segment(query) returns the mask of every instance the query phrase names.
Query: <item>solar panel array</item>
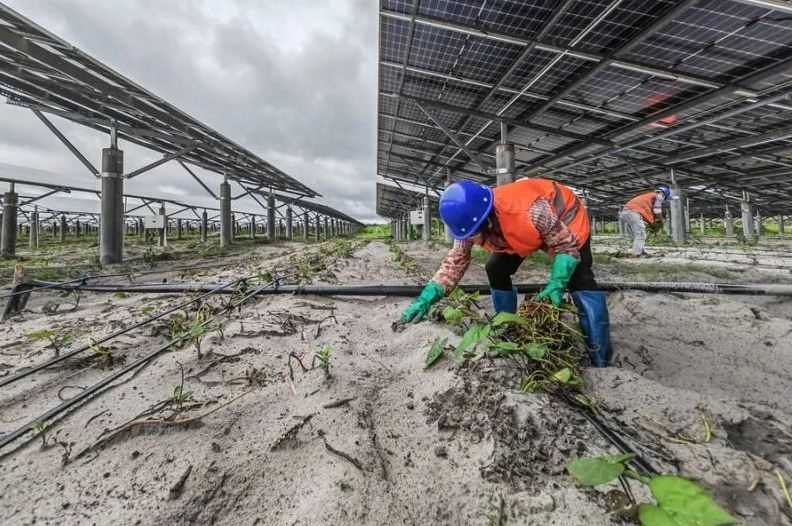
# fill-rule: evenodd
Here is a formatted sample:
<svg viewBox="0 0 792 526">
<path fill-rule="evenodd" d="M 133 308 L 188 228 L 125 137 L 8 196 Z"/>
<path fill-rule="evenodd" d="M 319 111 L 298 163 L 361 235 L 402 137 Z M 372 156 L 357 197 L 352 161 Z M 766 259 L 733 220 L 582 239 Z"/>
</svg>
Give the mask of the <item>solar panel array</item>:
<svg viewBox="0 0 792 526">
<path fill-rule="evenodd" d="M 792 3 L 772 0 L 380 0 L 378 175 L 394 181 L 441 190 L 449 173 L 452 179 L 470 178 L 494 183 L 494 154 L 502 122 L 507 125 L 509 142 L 515 143 L 517 176 L 542 176 L 560 180 L 587 194 L 591 206 L 614 210 L 630 196 L 670 180 L 673 167 L 674 178 L 694 199 L 722 203 L 740 200 L 745 190 L 765 214 L 792 210 L 792 41 Z M 458 143 L 485 164 L 478 166 Z"/>
<path fill-rule="evenodd" d="M 160 98 L 4 5 L 0 2 L 0 93 L 9 103 L 55 115 L 106 133 L 114 126 L 120 138 L 167 155 L 189 150 L 179 159 L 255 187 L 264 187 L 310 197 L 319 196 L 316 192 L 258 156 Z"/>
<path fill-rule="evenodd" d="M 394 219 L 402 217 L 407 213 L 413 210 L 418 210 L 423 208 L 423 202 L 424 194 L 395 186 L 377 183 L 376 190 L 376 198 L 377 214 L 381 216 Z M 438 202 L 438 198 L 434 196 L 430 196 L 430 204 L 435 214 L 437 209 Z"/>
</svg>

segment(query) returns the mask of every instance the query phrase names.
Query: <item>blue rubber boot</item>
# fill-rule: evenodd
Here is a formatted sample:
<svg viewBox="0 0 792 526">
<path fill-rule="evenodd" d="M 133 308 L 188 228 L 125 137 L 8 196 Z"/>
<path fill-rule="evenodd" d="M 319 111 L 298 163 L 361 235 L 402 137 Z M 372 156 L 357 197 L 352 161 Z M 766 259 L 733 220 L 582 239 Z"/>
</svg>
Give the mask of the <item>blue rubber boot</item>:
<svg viewBox="0 0 792 526">
<path fill-rule="evenodd" d="M 495 313 L 503 312 L 516 313 L 517 305 L 517 290 L 515 286 L 510 290 L 491 289 L 491 295 Z"/>
<path fill-rule="evenodd" d="M 606 294 L 601 291 L 577 291 L 572 293 L 573 300 L 578 310 L 580 324 L 591 359 L 593 367 L 606 367 L 610 366 L 612 351 L 610 340 L 609 319 Z"/>
</svg>

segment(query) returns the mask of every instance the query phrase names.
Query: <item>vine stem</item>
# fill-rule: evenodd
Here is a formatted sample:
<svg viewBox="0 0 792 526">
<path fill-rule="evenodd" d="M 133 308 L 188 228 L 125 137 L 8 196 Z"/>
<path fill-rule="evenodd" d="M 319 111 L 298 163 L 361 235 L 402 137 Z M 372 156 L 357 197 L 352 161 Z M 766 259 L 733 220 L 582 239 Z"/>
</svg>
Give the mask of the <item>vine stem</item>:
<svg viewBox="0 0 792 526">
<path fill-rule="evenodd" d="M 779 481 L 782 490 L 789 506 L 792 510 L 792 496 L 791 496 L 784 479 L 780 471 L 775 469 L 775 473 Z"/>
<path fill-rule="evenodd" d="M 626 468 L 623 474 L 628 477 L 636 480 L 646 485 L 649 485 L 652 479 L 643 475 L 632 469 Z"/>
</svg>

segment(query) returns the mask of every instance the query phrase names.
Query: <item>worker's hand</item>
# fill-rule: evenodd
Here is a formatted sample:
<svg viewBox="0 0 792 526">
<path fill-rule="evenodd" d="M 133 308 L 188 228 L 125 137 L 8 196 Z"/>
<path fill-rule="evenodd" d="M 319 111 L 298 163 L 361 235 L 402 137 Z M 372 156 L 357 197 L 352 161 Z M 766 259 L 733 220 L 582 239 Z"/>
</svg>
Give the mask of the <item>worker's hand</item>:
<svg viewBox="0 0 792 526">
<path fill-rule="evenodd" d="M 432 305 L 444 297 L 445 292 L 443 287 L 434 281 L 430 281 L 423 289 L 420 294 L 402 314 L 401 319 L 402 323 L 416 322 L 421 321 L 428 313 Z"/>
<path fill-rule="evenodd" d="M 579 262 L 577 258 L 567 254 L 559 253 L 553 260 L 550 278 L 547 284 L 544 288 L 535 298 L 539 301 L 549 300 L 553 305 L 557 307 L 561 305 L 563 299 L 563 295 L 572 276 Z"/>
</svg>

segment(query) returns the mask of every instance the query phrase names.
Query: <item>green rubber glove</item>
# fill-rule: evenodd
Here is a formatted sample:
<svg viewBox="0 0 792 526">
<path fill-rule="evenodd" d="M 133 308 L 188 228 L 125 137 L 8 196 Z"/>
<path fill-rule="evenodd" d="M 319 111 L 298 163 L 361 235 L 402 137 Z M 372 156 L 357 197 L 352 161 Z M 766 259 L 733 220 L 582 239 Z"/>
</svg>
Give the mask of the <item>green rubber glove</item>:
<svg viewBox="0 0 792 526">
<path fill-rule="evenodd" d="M 424 318 L 428 313 L 432 305 L 444 297 L 445 293 L 444 288 L 434 281 L 430 281 L 423 289 L 420 294 L 403 313 L 400 320 L 404 323 L 417 322 Z"/>
<path fill-rule="evenodd" d="M 564 293 L 571 278 L 579 262 L 577 258 L 567 254 L 559 253 L 555 257 L 552 263 L 550 278 L 546 286 L 535 298 L 540 301 L 549 300 L 556 307 L 561 305 Z"/>
</svg>

